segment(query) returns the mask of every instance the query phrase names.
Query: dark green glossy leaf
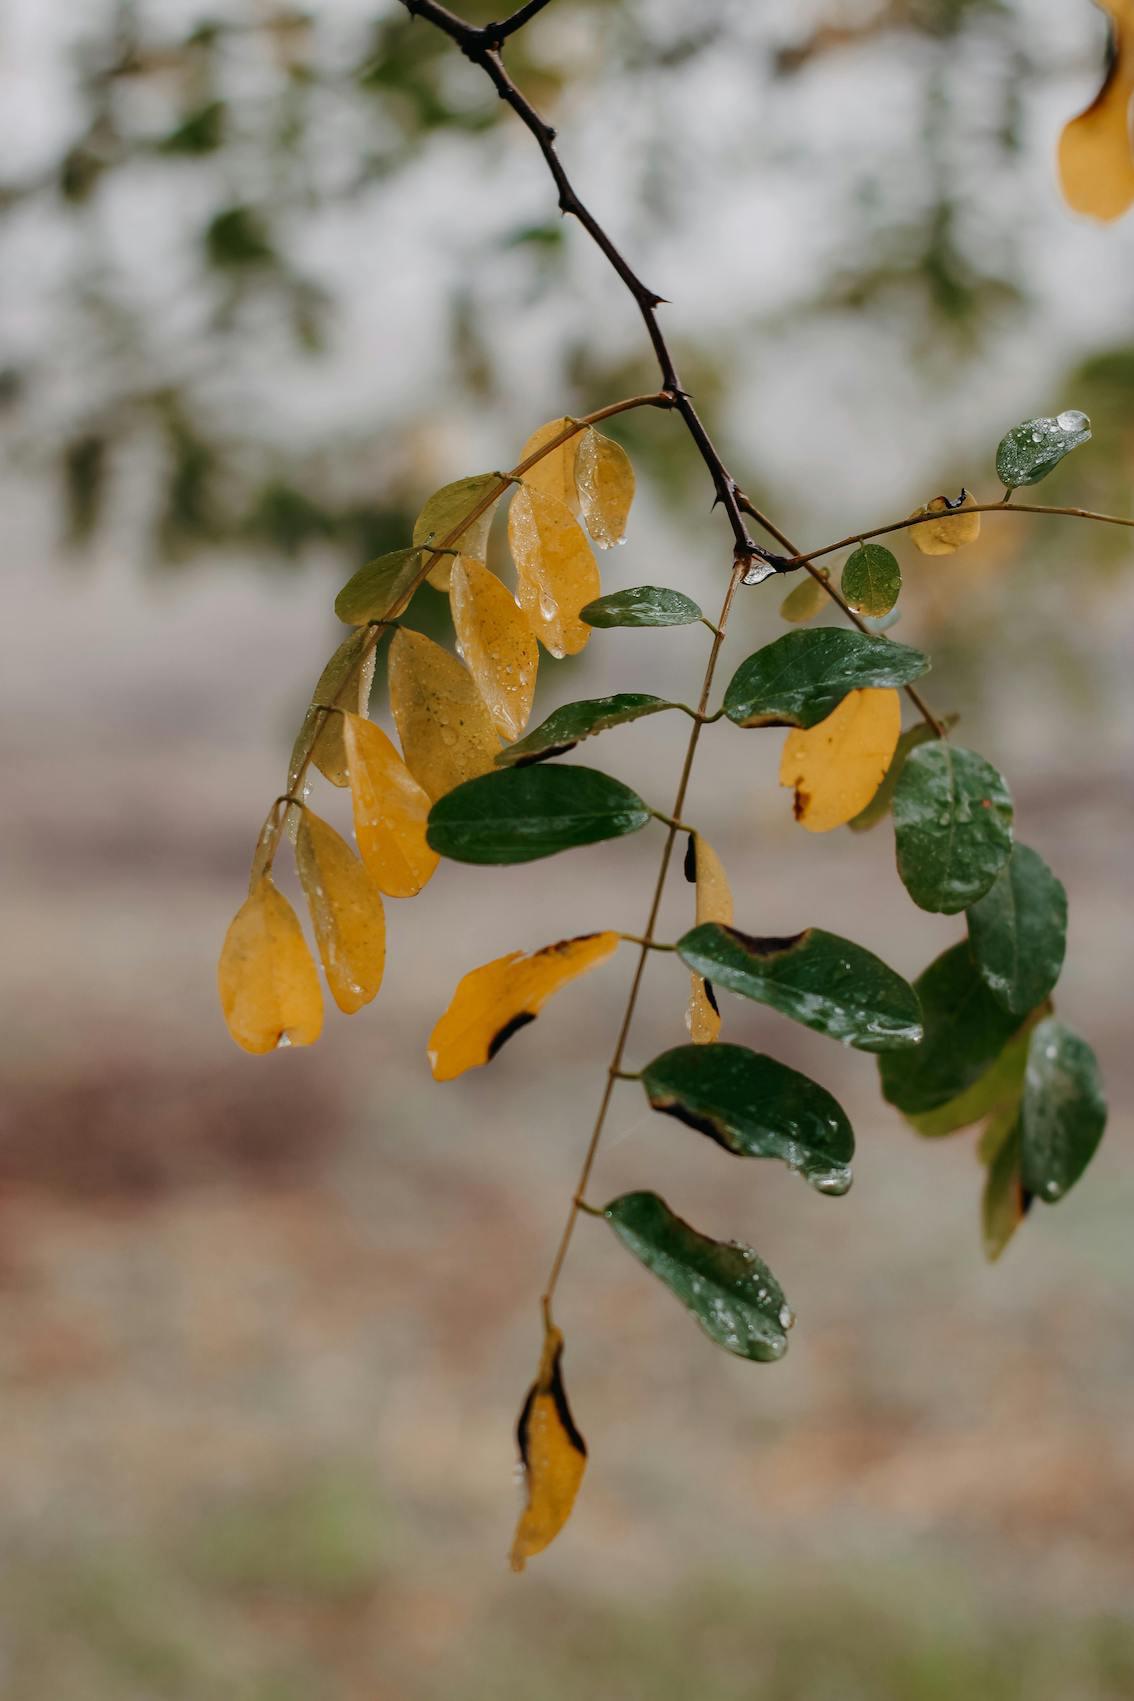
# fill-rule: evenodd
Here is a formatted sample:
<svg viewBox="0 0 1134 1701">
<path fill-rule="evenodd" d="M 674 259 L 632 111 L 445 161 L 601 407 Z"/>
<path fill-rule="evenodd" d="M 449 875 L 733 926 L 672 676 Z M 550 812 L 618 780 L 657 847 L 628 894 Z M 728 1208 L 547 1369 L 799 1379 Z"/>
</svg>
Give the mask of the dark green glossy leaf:
<svg viewBox="0 0 1134 1701">
<path fill-rule="evenodd" d="M 859 613 L 876 618 L 887 616 L 897 602 L 902 582 L 901 570 L 897 559 L 889 549 L 875 543 L 866 543 L 855 550 L 843 566 L 841 577 L 841 588 L 846 601 Z"/>
<path fill-rule="evenodd" d="M 421 550 L 404 548 L 380 556 L 360 568 L 342 588 L 335 600 L 335 611 L 341 621 L 354 625 L 361 625 L 370 621 L 392 618 L 402 612 L 408 601 L 414 581 L 422 566 Z"/>
<path fill-rule="evenodd" d="M 1021 1179 L 1021 1134 L 1018 1107 L 1011 1106 L 990 1124 L 987 1133 L 989 1151 L 987 1175 L 982 1200 L 982 1235 L 985 1254 L 989 1261 L 997 1261 L 1030 1207 L 1032 1197 L 1024 1190 Z"/>
<path fill-rule="evenodd" d="M 795 1320 L 777 1280 L 753 1250 L 737 1243 L 723 1243 L 704 1236 L 670 1210 L 665 1201 L 653 1192 L 643 1191 L 621 1195 L 609 1203 L 603 1213 L 621 1242 L 676 1295 L 715 1343 L 738 1356 L 765 1363 L 781 1358 L 788 1348 L 787 1330 Z"/>
<path fill-rule="evenodd" d="M 429 497 L 415 523 L 412 536 L 414 546 L 422 548 L 444 542 L 480 505 L 501 482 L 499 473 L 486 473 L 458 480 L 446 485 Z M 488 536 L 497 503 L 493 504 L 469 523 L 450 546 L 482 562 L 485 558 Z"/>
<path fill-rule="evenodd" d="M 772 1058 L 733 1044 L 710 1043 L 679 1046 L 656 1057 L 643 1072 L 643 1085 L 653 1108 L 687 1123 L 736 1155 L 781 1159 L 823 1193 L 840 1195 L 850 1188 L 854 1137 L 849 1120 L 834 1097 L 812 1080 Z"/>
<path fill-rule="evenodd" d="M 1055 417 L 1046 417 L 1029 420 L 1010 430 L 1000 442 L 996 455 L 996 472 L 1007 489 L 1038 483 L 1069 453 L 1092 437 L 1089 416 L 1077 410 L 1066 410 Z"/>
<path fill-rule="evenodd" d="M 1011 1038 L 988 1068 L 965 1090 L 936 1109 L 907 1115 L 907 1119 L 917 1132 L 928 1138 L 944 1136 L 970 1126 L 1008 1105 L 1017 1107 L 1022 1090 L 1030 1035 L 1030 1027 L 1026 1025 Z"/>
<path fill-rule="evenodd" d="M 1088 1043 L 1051 1016 L 1034 1027 L 1029 1048 L 1021 1113 L 1021 1173 L 1025 1190 L 1051 1204 L 1062 1198 L 1081 1176 L 1101 1140 L 1107 1120 L 1107 1106 L 1097 1061 Z"/>
<path fill-rule="evenodd" d="M 898 778 L 911 751 L 937 735 L 932 727 L 922 720 L 902 733 L 890 765 L 880 786 L 867 806 L 848 823 L 851 830 L 857 832 L 865 831 L 875 826 L 890 813 L 894 791 Z M 956 715 L 941 718 L 946 730 L 956 723 Z"/>
<path fill-rule="evenodd" d="M 722 923 L 708 922 L 694 928 L 677 941 L 678 953 L 691 968 L 714 984 L 771 1007 L 814 1029 L 863 1050 L 875 1052 L 916 1045 L 922 1037 L 919 1003 L 912 988 L 872 952 L 816 927 L 786 938 L 757 938 Z"/>
<path fill-rule="evenodd" d="M 593 769 L 577 766 L 539 765 L 512 768 L 480 776 L 460 785 L 432 805 L 426 835 L 432 849 L 454 860 L 478 864 L 514 864 L 542 858 L 570 848 L 626 835 L 642 828 L 650 820 L 650 811 L 637 794 L 619 781 Z"/>
<path fill-rule="evenodd" d="M 637 720 L 676 706 L 665 700 L 645 693 L 621 693 L 594 699 L 582 700 L 562 706 L 524 737 L 500 752 L 495 760 L 500 767 L 521 766 L 562 754 L 581 740 L 610 728 Z"/>
<path fill-rule="evenodd" d="M 631 588 L 595 599 L 580 610 L 580 619 L 593 628 L 674 626 L 693 623 L 702 619 L 702 611 L 694 601 L 683 593 L 667 588 L 647 585 Z"/>
<path fill-rule="evenodd" d="M 896 785 L 892 801 L 899 875 L 914 902 L 926 911 L 954 914 L 969 907 L 986 893 L 1011 855 L 1013 804 L 1005 782 L 994 767 L 977 754 L 939 739 L 910 751 Z"/>
<path fill-rule="evenodd" d="M 992 996 L 977 972 L 966 940 L 944 952 L 914 983 L 921 1005 L 924 1034 L 921 1044 L 912 1050 L 885 1054 L 878 1059 L 884 1097 L 907 1116 L 921 1115 L 954 1102 L 980 1079 L 999 1057 L 1020 1026 L 1019 1019 L 1009 1015 Z"/>
<path fill-rule="evenodd" d="M 1065 888 L 1036 852 L 1017 842 L 1009 860 L 990 889 L 967 913 L 970 943 L 977 968 L 992 993 L 1008 1011 L 1022 1017 L 1045 1001 L 1054 988 L 1062 968 L 1066 942 L 1067 904 Z"/>
<path fill-rule="evenodd" d="M 807 729 L 825 719 L 851 690 L 866 687 L 890 687 L 903 685 L 925 673 L 930 664 L 928 658 L 913 648 L 882 638 L 833 627 L 788 632 L 746 659 L 736 671 L 724 695 L 725 714 L 739 726 L 792 725 Z"/>
</svg>

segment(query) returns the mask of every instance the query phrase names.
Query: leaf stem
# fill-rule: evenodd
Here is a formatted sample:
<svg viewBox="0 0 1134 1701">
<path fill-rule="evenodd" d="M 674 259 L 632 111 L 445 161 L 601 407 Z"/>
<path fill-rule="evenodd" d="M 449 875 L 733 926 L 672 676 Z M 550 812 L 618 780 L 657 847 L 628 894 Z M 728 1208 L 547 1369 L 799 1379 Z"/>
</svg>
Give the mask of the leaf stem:
<svg viewBox="0 0 1134 1701">
<path fill-rule="evenodd" d="M 676 944 L 659 942 L 636 934 L 621 932 L 619 936 L 624 942 L 635 944 L 660 952 L 676 952 Z"/>
</svg>

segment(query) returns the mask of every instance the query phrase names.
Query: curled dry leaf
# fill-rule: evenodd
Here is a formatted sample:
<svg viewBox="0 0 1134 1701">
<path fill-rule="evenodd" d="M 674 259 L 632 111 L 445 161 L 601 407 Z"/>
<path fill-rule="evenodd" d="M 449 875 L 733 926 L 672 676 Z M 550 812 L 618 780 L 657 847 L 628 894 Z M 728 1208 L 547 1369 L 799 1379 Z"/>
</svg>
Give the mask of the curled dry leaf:
<svg viewBox="0 0 1134 1701">
<path fill-rule="evenodd" d="M 322 1030 L 323 1008 L 318 974 L 295 912 L 267 873 L 260 877 L 230 925 L 223 944 L 218 967 L 218 992 L 230 1035 L 241 1048 L 253 1054 L 267 1053 L 282 1045 L 312 1045 Z"/>
<path fill-rule="evenodd" d="M 573 420 L 568 417 L 560 417 L 546 423 L 533 432 L 523 447 L 518 466 L 551 441 L 567 431 L 571 433 L 564 441 L 521 474 L 524 484 L 563 505 L 576 517 L 579 513 L 579 497 L 577 489 L 575 467 L 579 436 Z"/>
<path fill-rule="evenodd" d="M 852 691 L 826 719 L 810 729 L 791 731 L 785 741 L 780 770 L 780 784 L 795 789 L 794 814 L 799 823 L 812 832 L 825 832 L 849 822 L 865 808 L 879 788 L 896 751 L 901 729 L 901 712 L 898 692 L 890 688 L 869 688 Z"/>
<path fill-rule="evenodd" d="M 450 588 L 452 613 L 456 634 L 468 668 L 501 736 L 511 742 L 519 738 L 527 725 L 534 697 L 538 665 L 538 646 L 523 613 L 503 583 L 481 563 L 460 555 L 454 563 Z"/>
<path fill-rule="evenodd" d="M 538 1375 L 526 1398 L 517 1426 L 517 1437 L 528 1500 L 516 1528 L 510 1559 L 512 1570 L 522 1572 L 527 1560 L 545 1549 L 561 1531 L 570 1516 L 586 1468 L 587 1447 L 573 1420 L 562 1379 L 563 1335 L 556 1327 L 547 1329 Z"/>
<path fill-rule="evenodd" d="M 509 545 L 518 575 L 518 598 L 532 631 L 555 658 L 580 652 L 588 642 L 592 629 L 579 618 L 582 609 L 600 596 L 601 584 L 595 559 L 583 531 L 564 504 L 534 488 L 521 487 L 512 498 L 508 519 Z"/>
<path fill-rule="evenodd" d="M 915 519 L 924 514 L 945 516 L 909 528 L 909 536 L 921 553 L 933 556 L 947 555 L 978 540 L 981 528 L 981 514 L 967 511 L 975 507 L 975 498 L 971 493 L 964 492 L 954 500 L 940 494 L 908 517 Z"/>
<path fill-rule="evenodd" d="M 719 856 L 701 834 L 690 833 L 685 860 L 685 875 L 695 886 L 695 919 L 697 925 L 710 922 L 732 923 L 733 917 L 733 899 L 725 870 Z M 691 996 L 686 1019 L 692 1041 L 697 1044 L 711 1043 L 719 1037 L 721 1022 L 716 996 L 711 982 L 695 971 L 691 976 Z"/>
<path fill-rule="evenodd" d="M 1058 154 L 1060 181 L 1065 200 L 1074 210 L 1107 222 L 1121 216 L 1134 202 L 1134 152 L 1130 130 L 1131 100 L 1134 95 L 1134 0 L 1098 0 L 1113 22 L 1115 41 L 1103 85 L 1092 103 L 1065 126 L 1060 139 Z"/>
<path fill-rule="evenodd" d="M 583 517 L 592 540 L 602 549 L 625 542 L 627 522 L 635 491 L 635 476 L 630 459 L 620 444 L 590 427 L 578 439 L 574 467 L 575 483 Z"/>
<path fill-rule="evenodd" d="M 425 831 L 430 805 L 429 796 L 415 780 L 386 734 L 370 720 L 349 714 L 342 717 L 354 815 L 355 833 L 362 858 L 382 893 L 398 898 L 415 896 L 431 877 L 440 859 L 426 841 Z"/>
<path fill-rule="evenodd" d="M 460 980 L 449 1006 L 435 1027 L 429 1041 L 429 1056 L 434 1078 L 441 1081 L 455 1078 L 468 1070 L 488 1063 L 512 1035 L 535 1019 L 548 997 L 569 981 L 609 958 L 621 942 L 619 933 L 610 931 L 581 936 L 553 944 L 527 956 L 515 951 L 469 972 Z"/>
<path fill-rule="evenodd" d="M 318 947 L 330 990 L 339 1009 L 350 1015 L 375 998 L 381 984 L 385 959 L 385 920 L 380 889 L 368 870 L 337 832 L 309 809 L 303 810 L 296 841 L 297 870 L 308 903 Z"/>
<path fill-rule="evenodd" d="M 433 801 L 460 784 L 492 769 L 499 742 L 490 716 L 466 667 L 442 647 L 420 633 L 400 627 L 392 642 L 389 655 L 389 691 L 391 708 L 409 771 Z"/>
</svg>

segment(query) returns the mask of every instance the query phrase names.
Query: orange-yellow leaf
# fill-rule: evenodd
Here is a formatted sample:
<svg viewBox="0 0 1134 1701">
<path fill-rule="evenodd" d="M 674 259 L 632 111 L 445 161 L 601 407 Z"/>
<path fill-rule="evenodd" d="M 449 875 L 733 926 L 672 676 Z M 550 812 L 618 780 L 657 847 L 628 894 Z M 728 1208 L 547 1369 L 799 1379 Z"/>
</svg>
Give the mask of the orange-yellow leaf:
<svg viewBox="0 0 1134 1701">
<path fill-rule="evenodd" d="M 450 594 L 452 571 L 457 556 L 453 553 L 445 553 L 427 573 L 427 581 L 432 588 L 444 594 Z"/>
<path fill-rule="evenodd" d="M 828 597 L 823 582 L 805 571 L 797 584 L 782 601 L 779 610 L 780 616 L 791 623 L 802 624 L 814 617 L 827 603 Z M 824 582 L 828 577 L 826 570 L 821 570 Z"/>
<path fill-rule="evenodd" d="M 915 545 L 923 554 L 934 556 L 948 555 L 978 539 L 981 528 L 981 513 L 967 512 L 975 507 L 975 497 L 966 491 L 961 499 L 952 501 L 944 496 L 937 496 L 911 515 L 911 520 L 923 514 L 945 515 L 941 520 L 931 520 L 910 528 L 908 534 Z"/>
<path fill-rule="evenodd" d="M 1102 87 L 1093 102 L 1063 128 L 1057 157 L 1063 195 L 1072 209 L 1106 222 L 1119 217 L 1134 203 L 1134 148 L 1131 137 L 1131 100 L 1134 95 L 1134 3 L 1130 0 L 1099 0 L 1114 22 L 1115 46 Z"/>
<path fill-rule="evenodd" d="M 538 664 L 538 645 L 520 608 L 502 582 L 481 563 L 461 555 L 454 564 L 451 583 L 451 607 L 457 638 L 471 674 L 500 734 L 510 742 L 520 737 L 526 727 L 534 696 Z"/>
<path fill-rule="evenodd" d="M 576 486 L 575 463 L 580 434 L 573 432 L 565 441 L 535 463 L 521 475 L 525 484 L 567 507 L 573 515 L 579 514 L 579 500 Z M 524 446 L 517 465 L 574 425 L 574 421 L 565 416 L 550 421 L 533 432 Z"/>
<path fill-rule="evenodd" d="M 531 629 L 555 658 L 580 652 L 590 638 L 591 628 L 578 618 L 581 609 L 600 595 L 601 585 L 595 559 L 582 529 L 563 503 L 535 489 L 522 487 L 512 497 L 508 519 L 509 544 L 518 575 L 518 597 Z"/>
<path fill-rule="evenodd" d="M 586 1466 L 587 1447 L 573 1420 L 562 1379 L 563 1335 L 554 1327 L 547 1330 L 538 1376 L 530 1389 L 519 1418 L 517 1434 L 528 1502 L 518 1522 L 511 1552 L 511 1569 L 522 1572 L 528 1559 L 546 1549 L 564 1527 L 572 1511 Z"/>
<path fill-rule="evenodd" d="M 695 883 L 695 920 L 698 925 L 709 922 L 733 923 L 733 899 L 726 873 L 718 855 L 701 834 L 693 833 L 690 837 L 685 866 L 686 876 Z M 691 977 L 691 996 L 687 1014 L 687 1024 L 693 1044 L 713 1043 L 720 1034 L 721 1020 L 713 988 L 702 976 L 695 973 Z"/>
<path fill-rule="evenodd" d="M 386 734 L 370 720 L 347 714 L 344 719 L 344 739 L 352 793 L 355 833 L 362 858 L 382 893 L 398 898 L 414 896 L 428 882 L 440 859 L 426 841 L 426 825 L 431 799 L 413 777 Z"/>
<path fill-rule="evenodd" d="M 591 538 L 602 549 L 625 542 L 626 526 L 635 491 L 635 476 L 630 459 L 621 445 L 590 427 L 578 439 L 574 471 L 575 481 L 583 517 Z"/>
<path fill-rule="evenodd" d="M 881 783 L 892 760 L 900 734 L 901 716 L 899 692 L 890 688 L 869 688 L 851 691 L 825 720 L 807 730 L 792 730 L 785 741 L 780 771 L 780 785 L 795 788 L 795 818 L 809 831 L 824 832 L 847 823 L 868 804 Z"/>
<path fill-rule="evenodd" d="M 487 1064 L 516 1031 L 535 1019 L 547 998 L 563 985 L 612 956 L 620 941 L 619 933 L 608 931 L 561 941 L 527 956 L 515 951 L 469 972 L 462 978 L 449 1005 L 430 1036 L 429 1055 L 435 1080 L 450 1080 L 472 1068 Z"/>
<path fill-rule="evenodd" d="M 322 1030 L 323 1008 L 318 974 L 295 912 L 267 873 L 261 876 L 227 930 L 218 966 L 218 989 L 225 1020 L 233 1040 L 246 1051 L 260 1055 L 283 1045 L 313 1044 Z"/>
<path fill-rule="evenodd" d="M 385 921 L 380 889 L 368 870 L 337 832 L 309 809 L 303 809 L 296 840 L 297 869 L 308 903 L 322 963 L 332 995 L 340 1010 L 351 1015 L 374 998 L 381 984 L 385 958 Z"/>
<path fill-rule="evenodd" d="M 460 661 L 424 635 L 403 627 L 396 632 L 389 651 L 389 697 L 407 768 L 434 802 L 462 782 L 492 770 L 500 744 L 489 713 L 469 672 Z"/>
</svg>

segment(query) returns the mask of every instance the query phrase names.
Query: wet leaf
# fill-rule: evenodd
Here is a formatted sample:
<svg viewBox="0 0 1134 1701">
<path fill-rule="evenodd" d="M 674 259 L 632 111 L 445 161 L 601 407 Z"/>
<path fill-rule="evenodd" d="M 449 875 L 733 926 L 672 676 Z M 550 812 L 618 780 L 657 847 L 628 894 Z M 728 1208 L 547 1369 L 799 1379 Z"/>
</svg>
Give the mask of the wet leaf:
<svg viewBox="0 0 1134 1701">
<path fill-rule="evenodd" d="M 580 617 L 580 610 L 599 596 L 601 584 L 595 559 L 583 531 L 564 504 L 538 490 L 524 486 L 513 495 L 508 517 L 509 545 L 518 575 L 518 598 L 534 634 L 556 658 L 580 652 L 589 640 L 591 629 Z"/>
<path fill-rule="evenodd" d="M 1090 419 L 1079 410 L 1065 410 L 1055 417 L 1029 420 L 1009 431 L 999 444 L 996 455 L 996 473 L 1005 487 L 1011 489 L 1038 483 L 1050 473 L 1072 450 L 1091 439 Z"/>
<path fill-rule="evenodd" d="M 635 491 L 635 475 L 629 458 L 622 446 L 589 426 L 578 439 L 574 467 L 575 484 L 583 518 L 592 539 L 601 549 L 624 543 L 627 522 Z"/>
<path fill-rule="evenodd" d="M 569 750 L 582 739 L 676 706 L 664 700 L 645 693 L 620 693 L 609 696 L 569 703 L 558 709 L 523 739 L 500 752 L 495 760 L 498 767 L 529 764 L 559 755 Z"/>
<path fill-rule="evenodd" d="M 901 721 L 900 698 L 892 688 L 868 688 L 850 692 L 827 718 L 809 729 L 791 731 L 785 740 L 780 769 L 780 785 L 794 789 L 794 818 L 810 832 L 825 832 L 849 823 L 868 805 L 884 779 L 899 741 Z"/>
<path fill-rule="evenodd" d="M 268 874 L 262 876 L 228 928 L 218 964 L 218 989 L 225 1020 L 232 1038 L 242 1049 L 258 1055 L 284 1045 L 307 1045 L 316 1042 L 322 1029 L 323 1009 L 318 973 L 294 911 Z"/>
<path fill-rule="evenodd" d="M 352 795 L 355 833 L 362 858 L 381 891 L 396 898 L 412 897 L 424 887 L 441 859 L 427 844 L 425 833 L 431 799 L 413 777 L 386 734 L 370 720 L 348 714 L 344 717 L 344 739 Z"/>
<path fill-rule="evenodd" d="M 713 982 L 856 1048 L 874 1052 L 916 1046 L 922 1037 L 920 1010 L 914 989 L 871 951 L 816 927 L 786 938 L 757 938 L 718 922 L 700 924 L 676 942 L 682 960 Z"/>
<path fill-rule="evenodd" d="M 887 547 L 868 542 L 855 550 L 842 567 L 841 588 L 846 601 L 859 613 L 876 618 L 887 615 L 897 602 L 902 582 L 900 566 L 896 558 Z"/>
<path fill-rule="evenodd" d="M 934 498 L 911 515 L 911 520 L 925 514 L 945 516 L 909 528 L 908 536 L 920 552 L 932 556 L 950 555 L 960 548 L 974 543 L 979 538 L 981 527 L 981 514 L 968 512 L 976 506 L 975 497 L 970 493 L 963 491 L 958 498 L 952 499 L 942 495 Z"/>
<path fill-rule="evenodd" d="M 652 1107 L 704 1133 L 728 1151 L 741 1156 L 777 1158 L 802 1173 L 818 1191 L 832 1195 L 844 1194 L 850 1186 L 854 1138 L 850 1123 L 836 1100 L 816 1082 L 775 1060 L 730 1043 L 679 1046 L 656 1057 L 643 1072 L 643 1084 Z"/>
<path fill-rule="evenodd" d="M 599 598 L 585 606 L 580 612 L 580 617 L 589 627 L 605 629 L 623 627 L 637 628 L 681 625 L 695 623 L 701 619 L 701 610 L 691 598 L 678 591 L 662 587 L 646 585 L 634 587 Z"/>
<path fill-rule="evenodd" d="M 639 830 L 650 820 L 650 811 L 637 794 L 617 780 L 586 767 L 539 764 L 504 769 L 468 782 L 435 803 L 429 818 L 427 837 L 432 849 L 454 860 L 479 864 L 514 864 L 542 858 L 567 849 L 622 836 Z"/>
<path fill-rule="evenodd" d="M 1107 1118 L 1107 1105 L 1097 1061 L 1090 1045 L 1052 1016 L 1035 1025 L 1030 1039 L 1021 1112 L 1021 1172 L 1024 1189 L 1047 1203 L 1056 1203 L 1073 1187 L 1086 1168 L 1101 1141 Z"/>
<path fill-rule="evenodd" d="M 521 474 L 523 484 L 567 508 L 573 516 L 578 516 L 580 508 L 575 472 L 580 433 L 572 430 L 571 435 Z M 523 448 L 517 465 L 521 465 L 531 455 L 576 425 L 572 419 L 565 416 L 547 422 L 532 433 Z"/>
<path fill-rule="evenodd" d="M 1076 211 L 1107 222 L 1121 216 L 1134 202 L 1134 151 L 1131 140 L 1130 119 L 1131 98 L 1134 93 L 1134 13 L 1129 0 L 1098 0 L 1114 25 L 1114 48 L 1110 54 L 1102 87 L 1092 103 L 1065 126 L 1059 142 L 1058 158 L 1061 187 L 1067 203 Z"/>
<path fill-rule="evenodd" d="M 977 968 L 989 989 L 1006 1010 L 1022 1017 L 1047 999 L 1058 979 L 1064 959 L 1066 941 L 1067 899 L 1064 887 L 1036 852 L 1017 842 L 1008 861 L 987 893 L 967 912 L 970 943 Z"/>
<path fill-rule="evenodd" d="M 672 1212 L 664 1200 L 651 1191 L 625 1194 L 609 1202 L 603 1213 L 621 1242 L 672 1291 L 716 1344 L 744 1359 L 761 1362 L 778 1361 L 786 1351 L 793 1316 L 775 1276 L 752 1249 L 734 1242 L 723 1243 L 704 1236 Z"/>
<path fill-rule="evenodd" d="M 380 889 L 366 868 L 338 833 L 309 809 L 303 809 L 296 840 L 297 870 L 310 910 L 315 935 L 328 984 L 338 1008 L 351 1015 L 375 998 L 381 984 L 385 959 L 385 923 Z"/>
<path fill-rule="evenodd" d="M 930 659 L 915 649 L 887 639 L 840 628 L 828 627 L 789 632 L 747 658 L 733 675 L 724 698 L 725 714 L 739 726 L 788 725 L 810 728 L 827 718 L 851 690 L 867 687 L 891 687 L 905 684 L 927 671 Z"/>
<path fill-rule="evenodd" d="M 444 486 L 428 498 L 415 523 L 412 536 L 413 545 L 419 549 L 434 549 L 443 545 L 481 562 L 486 558 L 488 536 L 499 498 L 473 520 L 468 519 L 501 483 L 501 474 L 485 473 L 461 479 Z M 447 589 L 447 563 L 441 563 L 430 572 L 430 580 L 438 589 Z M 445 582 L 437 585 L 434 576 L 439 570 Z M 463 527 L 458 537 L 451 536 Z"/>
<path fill-rule="evenodd" d="M 448 1007 L 436 1025 L 428 1043 L 433 1077 L 439 1081 L 449 1080 L 491 1061 L 507 1040 L 536 1017 L 549 996 L 571 980 L 608 959 L 618 947 L 621 936 L 616 932 L 601 932 L 561 941 L 526 956 L 516 950 L 467 973 L 459 983 Z"/>
<path fill-rule="evenodd" d="M 1012 853 L 1013 802 L 1002 776 L 978 754 L 939 739 L 911 751 L 895 787 L 892 805 L 895 828 L 898 873 L 915 904 L 928 911 L 953 915 L 975 904 L 989 889 Z"/>
<path fill-rule="evenodd" d="M 408 606 L 423 559 L 420 550 L 407 548 L 394 551 L 376 558 L 359 569 L 344 586 L 335 599 L 335 611 L 340 620 L 350 625 L 362 625 L 368 622 L 395 618 Z"/>
<path fill-rule="evenodd" d="M 1021 1027 L 974 1083 L 948 1102 L 933 1110 L 907 1116 L 907 1120 L 918 1133 L 927 1138 L 938 1138 L 972 1126 L 987 1116 L 1011 1105 L 1018 1105 L 1022 1089 L 1031 1028 L 1045 1012 L 1039 1011 Z"/>
<path fill-rule="evenodd" d="M 321 713 L 322 709 L 334 706 L 365 714 L 368 706 L 376 659 L 376 645 L 369 629 L 361 629 L 350 634 L 333 654 L 320 676 L 289 762 L 288 791 L 294 793 L 299 785 L 301 771 L 309 757 L 332 784 L 344 788 L 348 783 L 346 756 L 343 740 L 341 715 Z"/>
<path fill-rule="evenodd" d="M 858 832 L 870 830 L 889 815 L 895 786 L 910 751 L 936 737 L 935 729 L 922 720 L 902 733 L 882 782 L 867 805 L 847 823 L 852 831 Z M 942 726 L 948 731 L 957 723 L 957 715 L 940 717 Z"/>
<path fill-rule="evenodd" d="M 799 581 L 783 600 L 779 609 L 780 616 L 791 623 L 802 624 L 810 620 L 826 606 L 829 600 L 825 584 L 804 569 Z M 823 581 L 829 577 L 827 570 L 822 569 Z"/>
<path fill-rule="evenodd" d="M 733 919 L 733 902 L 731 890 L 723 864 L 712 847 L 701 834 L 690 833 L 685 860 L 685 877 L 695 885 L 695 919 L 698 926 L 712 922 L 730 924 Z M 687 1015 L 687 1024 L 693 1044 L 713 1043 L 719 1036 L 721 1019 L 712 983 L 694 971 L 691 976 L 691 995 Z"/>
<path fill-rule="evenodd" d="M 950 1116 L 958 1115 L 958 1102 L 996 1063 L 1021 1025 L 1019 1019 L 1008 1014 L 990 993 L 977 972 L 967 941 L 962 941 L 939 956 L 913 984 L 921 1006 L 924 1036 L 920 1045 L 908 1051 L 885 1053 L 878 1061 L 884 1098 L 910 1119 L 950 1106 Z M 970 1120 L 976 1121 L 989 1109 L 989 1103 L 978 1100 Z M 942 1134 L 951 1130 L 938 1124 L 922 1131 Z M 953 1120 L 952 1127 L 963 1126 L 963 1121 Z"/>
<path fill-rule="evenodd" d="M 520 609 L 502 582 L 479 562 L 459 555 L 453 565 L 450 591 L 454 627 L 469 670 L 501 736 L 511 741 L 519 737 L 526 726 L 534 697 L 538 666 L 538 646 Z"/>
<path fill-rule="evenodd" d="M 500 744 L 492 719 L 467 668 L 451 654 L 420 633 L 400 627 L 392 641 L 389 654 L 389 688 L 390 704 L 408 770 L 434 801 L 467 780 L 491 769 Z"/>
<path fill-rule="evenodd" d="M 1023 1188 L 1020 1169 L 1020 1122 L 1018 1106 L 1012 1105 L 989 1126 L 995 1137 L 995 1148 L 989 1164 L 982 1200 L 982 1237 L 985 1256 L 992 1263 L 999 1258 L 1026 1214 L 1032 1199 Z"/>
<path fill-rule="evenodd" d="M 517 1439 L 528 1501 L 518 1523 L 511 1552 L 512 1570 L 523 1571 L 526 1561 L 548 1547 L 568 1521 L 586 1468 L 587 1447 L 573 1420 L 562 1379 L 563 1336 L 558 1329 L 550 1328 L 546 1335 L 538 1376 L 528 1393 L 517 1426 Z"/>
</svg>

